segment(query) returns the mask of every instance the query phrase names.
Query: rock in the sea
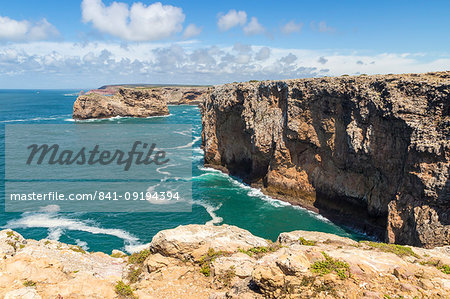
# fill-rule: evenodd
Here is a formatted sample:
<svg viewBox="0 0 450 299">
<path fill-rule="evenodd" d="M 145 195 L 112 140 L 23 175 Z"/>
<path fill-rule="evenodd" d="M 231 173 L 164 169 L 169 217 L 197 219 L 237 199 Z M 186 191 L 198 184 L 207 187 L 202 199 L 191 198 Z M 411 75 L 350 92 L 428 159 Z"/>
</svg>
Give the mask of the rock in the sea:
<svg viewBox="0 0 450 299">
<path fill-rule="evenodd" d="M 211 94 L 202 107 L 203 141 L 206 164 L 225 168 L 232 174 L 242 177 L 245 181 L 261 188 L 267 194 L 301 205 L 383 237 L 389 242 L 430 247 L 450 244 L 450 71 L 437 73 L 320 78 L 228 84 L 214 87 Z"/>
<path fill-rule="evenodd" d="M 89 93 L 78 97 L 73 106 L 73 119 L 87 119 L 106 118 L 119 116 L 126 117 L 144 117 L 168 115 L 169 112 L 166 101 L 157 93 L 152 92 L 152 90 L 145 90 L 125 88 L 119 88 L 115 94 L 109 96 L 95 93 Z"/>
</svg>

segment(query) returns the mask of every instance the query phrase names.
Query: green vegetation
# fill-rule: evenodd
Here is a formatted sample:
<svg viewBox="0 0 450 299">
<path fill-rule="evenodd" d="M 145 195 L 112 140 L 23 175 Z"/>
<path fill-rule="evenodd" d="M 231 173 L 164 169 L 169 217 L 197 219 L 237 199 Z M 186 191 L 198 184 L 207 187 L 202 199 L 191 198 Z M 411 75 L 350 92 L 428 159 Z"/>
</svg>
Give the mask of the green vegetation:
<svg viewBox="0 0 450 299">
<path fill-rule="evenodd" d="M 51 243 L 49 240 L 46 240 L 44 243 L 44 245 L 47 245 Z"/>
<path fill-rule="evenodd" d="M 252 83 L 261 82 L 258 80 L 250 80 L 247 82 Z"/>
<path fill-rule="evenodd" d="M 26 279 L 23 283 L 24 286 L 27 287 L 32 287 L 36 286 L 36 282 L 35 282 L 31 280 Z"/>
<path fill-rule="evenodd" d="M 7 231 L 6 234 L 8 238 L 11 237 L 15 236 L 14 232 L 12 231 Z"/>
<path fill-rule="evenodd" d="M 128 263 L 131 264 L 143 264 L 144 262 L 150 254 L 150 250 L 146 249 L 139 252 L 135 253 L 133 253 L 129 258 Z"/>
<path fill-rule="evenodd" d="M 119 253 L 116 253 L 109 255 L 114 258 L 123 258 L 128 257 L 126 256 L 128 255 Z"/>
<path fill-rule="evenodd" d="M 123 282 L 124 281 L 118 281 L 115 287 L 115 292 L 118 294 L 119 298 L 135 299 L 139 297 L 135 296 L 131 287 Z"/>
<path fill-rule="evenodd" d="M 394 244 L 381 243 L 377 242 L 367 241 L 362 241 L 361 243 L 365 244 L 371 247 L 379 249 L 384 252 L 390 252 L 395 254 L 401 257 L 408 256 L 414 256 L 412 257 L 420 258 L 410 247 Z"/>
<path fill-rule="evenodd" d="M 127 278 L 131 283 L 134 283 L 138 281 L 140 276 L 143 271 L 143 267 L 139 266 L 139 267 L 133 269 L 128 273 Z"/>
<path fill-rule="evenodd" d="M 217 277 L 218 281 L 222 282 L 223 283 L 225 287 L 230 287 L 233 279 L 236 275 L 234 266 L 231 266 L 224 274 Z"/>
<path fill-rule="evenodd" d="M 335 259 L 330 256 L 324 252 L 322 252 L 323 256 L 324 256 L 325 260 L 321 261 L 316 261 L 310 268 L 313 273 L 316 273 L 320 275 L 324 275 L 329 273 L 334 272 L 342 279 L 344 279 L 350 277 L 351 273 L 350 274 L 349 266 L 346 262 Z"/>
<path fill-rule="evenodd" d="M 207 277 L 209 277 L 211 275 L 211 271 L 210 264 L 204 264 L 201 266 L 200 273 L 201 273 L 205 275 Z"/>
<path fill-rule="evenodd" d="M 26 246 L 23 244 L 21 244 L 19 245 L 20 249 L 22 249 Z"/>
<path fill-rule="evenodd" d="M 75 252 L 80 252 L 78 253 L 86 254 L 86 251 L 79 246 L 70 246 L 70 248 L 69 249 Z"/>
<path fill-rule="evenodd" d="M 132 283 L 134 283 L 138 281 L 141 274 L 144 270 L 144 262 L 148 257 L 151 253 L 148 249 L 135 253 L 129 256 L 128 263 L 134 265 L 134 267 L 132 267 L 127 275 L 127 279 Z M 124 257 L 122 256 L 117 256 L 120 257 Z"/>
<path fill-rule="evenodd" d="M 254 247 L 247 250 L 242 249 L 238 249 L 238 251 L 246 254 L 252 257 L 255 255 L 256 255 L 258 259 L 260 257 L 266 253 L 273 252 L 281 248 L 281 245 L 277 243 L 273 243 L 268 246 L 266 246 Z"/>
<path fill-rule="evenodd" d="M 299 238 L 299 242 L 301 245 L 310 246 L 315 246 L 316 244 L 316 242 L 315 241 L 307 240 L 302 237 Z"/>
<path fill-rule="evenodd" d="M 211 274 L 211 263 L 217 258 L 222 256 L 226 256 L 230 255 L 230 253 L 221 251 L 222 250 L 216 251 L 212 248 L 209 248 L 209 249 L 206 255 L 202 256 L 200 259 L 200 265 L 201 267 L 200 272 L 206 276 L 209 277 Z"/>
<path fill-rule="evenodd" d="M 428 265 L 433 266 L 439 270 L 446 274 L 450 274 L 450 265 L 448 265 L 443 263 L 439 260 L 428 260 L 430 261 L 420 262 L 421 265 Z"/>
</svg>

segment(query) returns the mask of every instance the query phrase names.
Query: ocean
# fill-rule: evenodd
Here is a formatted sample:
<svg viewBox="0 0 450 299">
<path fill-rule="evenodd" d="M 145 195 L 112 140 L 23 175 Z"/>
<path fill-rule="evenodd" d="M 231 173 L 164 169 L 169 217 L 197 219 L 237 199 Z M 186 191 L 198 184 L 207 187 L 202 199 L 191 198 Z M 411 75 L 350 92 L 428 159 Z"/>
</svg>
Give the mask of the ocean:
<svg viewBox="0 0 450 299">
<path fill-rule="evenodd" d="M 356 240 L 367 239 L 365 235 L 346 227 L 338 226 L 322 216 L 304 209 L 272 198 L 232 177 L 213 169 L 203 167 L 203 152 L 201 148 L 201 119 L 199 107 L 193 106 L 169 106 L 170 116 L 143 119 L 127 118 L 117 118 L 85 121 L 113 124 L 191 124 L 193 129 L 192 186 L 192 212 L 152 212 L 146 213 L 80 212 L 64 213 L 55 208 L 41 209 L 32 212 L 16 213 L 5 212 L 4 204 L 5 152 L 4 124 L 60 124 L 75 125 L 72 116 L 72 106 L 77 97 L 78 90 L 0 90 L 0 169 L 2 174 L 0 206 L 0 229 L 11 228 L 22 234 L 25 238 L 38 239 L 46 238 L 80 246 L 86 250 L 110 253 L 114 249 L 124 250 L 130 253 L 142 249 L 158 231 L 188 224 L 203 224 L 207 223 L 215 225 L 226 224 L 234 225 L 248 230 L 255 235 L 275 241 L 280 232 L 296 230 L 320 231 L 351 238 Z"/>
</svg>

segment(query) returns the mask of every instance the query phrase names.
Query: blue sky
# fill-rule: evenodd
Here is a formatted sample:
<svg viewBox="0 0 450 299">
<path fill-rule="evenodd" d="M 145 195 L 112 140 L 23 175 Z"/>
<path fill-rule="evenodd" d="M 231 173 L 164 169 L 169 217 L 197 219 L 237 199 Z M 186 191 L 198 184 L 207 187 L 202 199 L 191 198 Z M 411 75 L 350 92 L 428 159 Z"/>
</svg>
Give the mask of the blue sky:
<svg viewBox="0 0 450 299">
<path fill-rule="evenodd" d="M 40 1 L 22 0 L 8 1 L 0 0 L 0 88 L 89 88 L 111 83 L 160 83 L 213 84 L 254 79 L 276 79 L 368 73 L 394 73 L 450 70 L 450 1 L 174 1 L 164 1 L 157 5 L 152 1 L 119 1 L 95 0 Z"/>
</svg>

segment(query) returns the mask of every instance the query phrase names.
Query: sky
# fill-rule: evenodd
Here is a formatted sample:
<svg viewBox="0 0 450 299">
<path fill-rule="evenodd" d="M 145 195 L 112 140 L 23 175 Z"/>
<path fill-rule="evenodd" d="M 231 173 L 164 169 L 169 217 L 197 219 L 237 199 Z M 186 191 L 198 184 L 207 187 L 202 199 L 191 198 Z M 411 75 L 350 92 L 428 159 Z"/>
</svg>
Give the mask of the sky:
<svg viewBox="0 0 450 299">
<path fill-rule="evenodd" d="M 58 1 L 54 0 L 0 0 L 0 88 L 61 88 L 86 89 L 108 84 L 134 83 L 177 84 L 218 84 L 239 81 L 348 75 L 422 72 L 450 70 L 450 1 L 404 1 L 323 0 L 311 1 L 255 1 L 191 1 L 77 0 Z"/>
</svg>

